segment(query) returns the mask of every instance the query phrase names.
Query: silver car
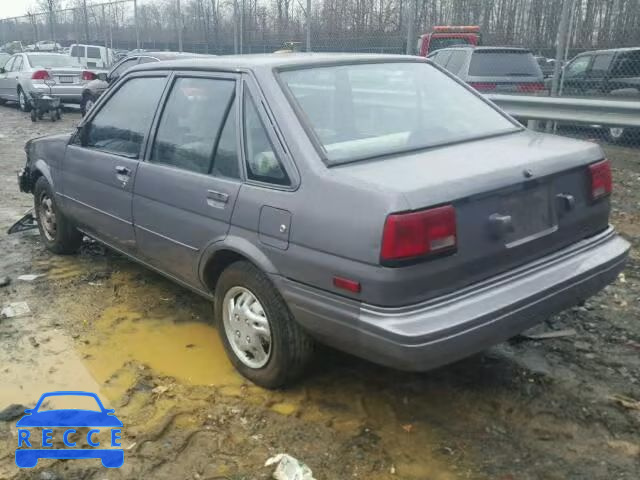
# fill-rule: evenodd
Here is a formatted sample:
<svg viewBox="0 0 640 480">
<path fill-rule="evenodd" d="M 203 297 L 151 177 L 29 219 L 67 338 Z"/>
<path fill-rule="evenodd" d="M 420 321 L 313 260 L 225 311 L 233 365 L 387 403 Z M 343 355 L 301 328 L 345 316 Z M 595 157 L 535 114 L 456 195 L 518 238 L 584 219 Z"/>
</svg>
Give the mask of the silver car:
<svg viewBox="0 0 640 480">
<path fill-rule="evenodd" d="M 46 53 L 30 52 L 28 53 L 19 53 L 12 56 L 0 71 L 0 101 L 18 101 L 21 110 L 26 112 L 31 109 L 30 98 L 33 93 L 49 93 L 53 96 L 60 98 L 63 103 L 81 103 L 83 87 L 87 82 L 96 78 L 95 73 L 81 66 L 76 58 L 56 53 Z"/>
<path fill-rule="evenodd" d="M 43 244 L 57 254 L 77 251 L 84 233 L 211 300 L 222 341 L 233 364 L 246 377 L 265 387 L 278 387 L 300 376 L 318 341 L 382 364 L 406 370 L 427 370 L 481 351 L 592 295 L 616 278 L 628 255 L 629 245 L 609 224 L 612 171 L 599 145 L 527 130 L 464 83 L 424 58 L 392 55 L 278 54 L 218 57 L 150 63 L 129 69 L 97 102 L 74 133 L 38 138 L 27 143 L 27 162 L 18 179 L 21 191 L 32 193 Z"/>
</svg>

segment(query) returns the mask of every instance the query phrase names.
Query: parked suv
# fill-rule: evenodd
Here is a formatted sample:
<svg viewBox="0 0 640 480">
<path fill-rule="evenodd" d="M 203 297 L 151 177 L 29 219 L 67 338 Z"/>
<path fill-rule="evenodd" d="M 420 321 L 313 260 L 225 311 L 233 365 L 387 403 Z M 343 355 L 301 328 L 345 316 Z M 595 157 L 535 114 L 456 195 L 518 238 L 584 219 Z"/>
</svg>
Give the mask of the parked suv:
<svg viewBox="0 0 640 480">
<path fill-rule="evenodd" d="M 408 370 L 427 370 L 483 350 L 592 295 L 618 276 L 630 248 L 608 223 L 612 185 L 610 166 L 598 144 L 528 131 L 464 83 L 420 57 L 383 55 L 291 54 L 233 56 L 152 63 L 130 68 L 104 95 L 72 134 L 40 137 L 26 143 L 27 162 L 18 179 L 21 191 L 33 194 L 42 243 L 56 254 L 76 252 L 84 233 L 213 301 L 220 337 L 233 364 L 246 377 L 265 387 L 278 387 L 300 376 L 318 341 L 385 365 Z"/>
<path fill-rule="evenodd" d="M 545 90 L 543 74 L 538 63 L 532 53 L 528 50 L 520 48 L 459 46 L 439 50 L 431 54 L 428 58 L 457 76 L 472 86 L 477 90 L 484 93 L 537 93 Z"/>
<path fill-rule="evenodd" d="M 632 99 L 640 101 L 640 48 L 622 48 L 616 49 L 592 51 L 579 54 L 566 64 L 563 70 L 561 95 L 568 96 L 611 97 L 623 99 Z M 620 142 L 640 133 L 637 129 L 618 127 L 607 127 L 605 131 L 609 140 L 613 142 Z"/>
<path fill-rule="evenodd" d="M 194 58 L 195 57 L 204 57 L 204 55 L 174 52 L 151 52 L 141 51 L 135 54 L 130 55 L 117 62 L 108 73 L 100 73 L 96 79 L 86 84 L 82 92 L 81 109 L 82 115 L 85 115 L 106 89 L 113 83 L 127 70 L 135 65 L 166 60 Z"/>
</svg>

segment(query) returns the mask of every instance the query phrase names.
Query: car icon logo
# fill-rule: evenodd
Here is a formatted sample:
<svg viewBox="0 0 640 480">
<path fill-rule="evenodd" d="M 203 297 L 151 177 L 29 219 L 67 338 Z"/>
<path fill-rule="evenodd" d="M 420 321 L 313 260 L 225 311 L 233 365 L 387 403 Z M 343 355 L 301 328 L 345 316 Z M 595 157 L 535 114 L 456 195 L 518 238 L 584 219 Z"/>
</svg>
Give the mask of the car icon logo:
<svg viewBox="0 0 640 480">
<path fill-rule="evenodd" d="M 99 458 L 105 468 L 120 468 L 124 461 L 124 452 L 122 448 L 120 443 L 122 422 L 115 416 L 113 409 L 106 409 L 95 393 L 79 391 L 57 391 L 43 394 L 34 408 L 25 410 L 26 415 L 19 419 L 16 425 L 18 429 L 18 447 L 15 452 L 15 464 L 21 468 L 34 468 L 40 458 L 57 459 L 84 459 Z M 59 396 L 76 397 L 89 397 L 95 400 L 99 410 L 68 409 L 57 409 L 43 410 L 43 403 L 46 399 Z M 92 448 L 76 448 L 77 442 L 71 440 L 70 436 L 77 433 L 76 428 L 90 428 L 86 435 L 86 442 Z M 64 430 L 62 439 L 66 448 L 53 448 L 53 428 Z M 100 443 L 97 438 L 101 431 L 110 429 L 110 448 L 100 448 Z M 34 428 L 41 428 L 41 435 L 34 435 Z"/>
</svg>

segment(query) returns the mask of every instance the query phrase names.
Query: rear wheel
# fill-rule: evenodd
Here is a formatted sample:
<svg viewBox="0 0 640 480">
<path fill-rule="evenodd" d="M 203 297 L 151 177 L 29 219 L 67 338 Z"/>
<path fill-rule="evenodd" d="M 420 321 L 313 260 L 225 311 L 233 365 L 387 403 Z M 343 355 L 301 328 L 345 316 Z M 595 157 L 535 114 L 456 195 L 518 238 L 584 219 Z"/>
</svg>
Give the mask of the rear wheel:
<svg viewBox="0 0 640 480">
<path fill-rule="evenodd" d="M 31 106 L 28 98 L 24 91 L 19 86 L 18 91 L 18 101 L 20 110 L 24 112 L 28 112 L 31 110 Z"/>
<path fill-rule="evenodd" d="M 282 297 L 266 276 L 249 262 L 239 261 L 229 266 L 221 275 L 217 283 L 215 294 L 215 316 L 218 326 L 219 333 L 228 356 L 235 367 L 241 374 L 256 384 L 268 388 L 278 388 L 294 381 L 301 375 L 312 356 L 314 348 L 313 341 L 293 319 Z"/>
<path fill-rule="evenodd" d="M 624 143 L 630 140 L 633 135 L 634 129 L 623 127 L 608 127 L 605 132 L 608 141 L 612 143 Z"/>
<path fill-rule="evenodd" d="M 58 208 L 55 199 L 52 189 L 45 177 L 40 177 L 35 184 L 34 193 L 34 208 L 40 234 L 42 240 L 46 247 L 51 251 L 58 254 L 68 254 L 75 253 L 78 249 L 82 240 L 82 234 L 75 228 Z"/>
</svg>

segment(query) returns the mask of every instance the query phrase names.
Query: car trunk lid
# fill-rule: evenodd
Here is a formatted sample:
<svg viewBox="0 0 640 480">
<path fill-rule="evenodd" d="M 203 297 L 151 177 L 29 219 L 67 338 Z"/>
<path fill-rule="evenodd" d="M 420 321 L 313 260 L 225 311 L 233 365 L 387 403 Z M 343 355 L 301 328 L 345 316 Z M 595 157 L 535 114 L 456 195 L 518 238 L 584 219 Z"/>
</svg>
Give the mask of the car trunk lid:
<svg viewBox="0 0 640 480">
<path fill-rule="evenodd" d="M 517 133 L 437 148 L 380 160 L 337 167 L 358 180 L 401 195 L 406 199 L 407 211 L 418 211 L 443 205 L 451 205 L 456 209 L 457 247 L 454 254 L 417 259 L 392 266 L 404 269 L 408 274 L 389 288 L 387 299 L 376 299 L 383 303 L 409 304 L 446 293 L 536 259 L 607 228 L 609 211 L 608 200 L 593 203 L 590 198 L 588 165 L 604 158 L 598 145 L 524 131 Z"/>
</svg>

